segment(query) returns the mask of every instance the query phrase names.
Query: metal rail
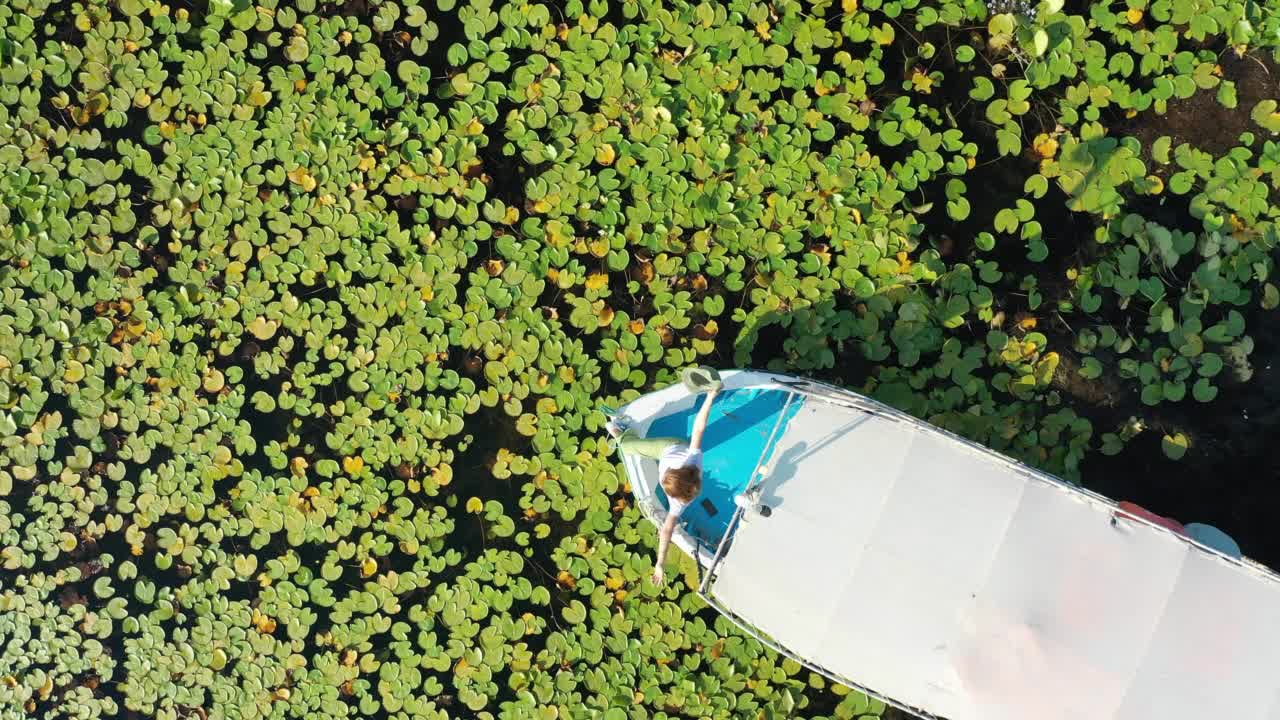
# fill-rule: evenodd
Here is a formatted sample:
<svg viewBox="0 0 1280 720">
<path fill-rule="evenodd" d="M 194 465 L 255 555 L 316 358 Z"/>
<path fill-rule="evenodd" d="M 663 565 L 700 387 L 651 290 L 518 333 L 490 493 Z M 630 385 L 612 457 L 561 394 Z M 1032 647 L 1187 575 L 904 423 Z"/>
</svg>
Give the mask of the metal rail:
<svg viewBox="0 0 1280 720">
<path fill-rule="evenodd" d="M 744 508 L 736 507 L 735 511 L 729 522 L 723 535 L 700 583 L 699 592 L 705 592 L 709 587 L 715 571 L 723 557 L 731 537 L 744 512 Z M 787 398 L 750 476 L 743 492 L 744 495 L 752 489 L 764 463 L 772 449 L 774 441 L 787 416 L 787 411 L 796 397 L 796 392 L 789 392 Z"/>
<path fill-rule="evenodd" d="M 859 410 L 865 413 L 881 417 L 897 423 L 900 419 L 877 408 L 866 398 L 853 392 L 823 383 L 807 380 L 784 380 L 775 378 L 775 382 L 788 388 L 793 392 L 801 394 L 843 407 Z"/>
</svg>

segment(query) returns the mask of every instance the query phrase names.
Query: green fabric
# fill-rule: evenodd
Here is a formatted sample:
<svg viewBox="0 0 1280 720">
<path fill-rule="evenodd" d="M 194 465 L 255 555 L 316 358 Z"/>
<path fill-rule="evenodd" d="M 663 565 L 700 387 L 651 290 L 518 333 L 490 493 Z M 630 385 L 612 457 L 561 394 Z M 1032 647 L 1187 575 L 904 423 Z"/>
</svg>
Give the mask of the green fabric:
<svg viewBox="0 0 1280 720">
<path fill-rule="evenodd" d="M 619 446 L 622 451 L 660 460 L 663 453 L 673 446 L 686 443 L 684 439 L 673 437 L 663 437 L 643 438 L 630 429 L 625 431 L 619 440 Z"/>
</svg>

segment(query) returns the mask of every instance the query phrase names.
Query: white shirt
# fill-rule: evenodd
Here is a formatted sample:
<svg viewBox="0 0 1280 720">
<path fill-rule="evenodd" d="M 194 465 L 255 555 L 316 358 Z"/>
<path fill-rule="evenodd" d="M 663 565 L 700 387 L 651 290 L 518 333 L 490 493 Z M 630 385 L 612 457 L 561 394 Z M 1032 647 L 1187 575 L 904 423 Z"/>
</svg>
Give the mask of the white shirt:
<svg viewBox="0 0 1280 720">
<path fill-rule="evenodd" d="M 695 450 L 684 444 L 677 444 L 665 451 L 659 461 L 659 472 L 658 477 L 662 478 L 668 470 L 689 467 L 696 467 L 700 469 L 703 467 L 703 454 L 701 450 Z M 688 505 L 687 502 L 668 496 L 669 507 L 668 511 L 669 515 L 678 517 Z"/>
</svg>

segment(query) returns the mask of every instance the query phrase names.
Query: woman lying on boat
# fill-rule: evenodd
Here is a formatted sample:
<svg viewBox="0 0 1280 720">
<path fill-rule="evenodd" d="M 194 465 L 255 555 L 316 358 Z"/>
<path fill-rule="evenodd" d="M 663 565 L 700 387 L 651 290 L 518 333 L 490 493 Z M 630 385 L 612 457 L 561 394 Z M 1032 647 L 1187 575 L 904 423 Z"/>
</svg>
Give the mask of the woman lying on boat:
<svg viewBox="0 0 1280 720">
<path fill-rule="evenodd" d="M 664 567 L 670 541 L 681 514 L 702 490 L 702 474 L 703 462 L 702 443 L 710 412 L 718 387 L 705 392 L 706 398 L 694 422 L 691 437 L 687 444 L 681 439 L 674 437 L 642 438 L 619 419 L 610 420 L 606 426 L 609 433 L 616 439 L 620 450 L 659 460 L 659 478 L 670 503 L 665 521 L 659 530 L 659 543 L 655 568 L 652 579 L 655 584 L 665 583 Z"/>
</svg>

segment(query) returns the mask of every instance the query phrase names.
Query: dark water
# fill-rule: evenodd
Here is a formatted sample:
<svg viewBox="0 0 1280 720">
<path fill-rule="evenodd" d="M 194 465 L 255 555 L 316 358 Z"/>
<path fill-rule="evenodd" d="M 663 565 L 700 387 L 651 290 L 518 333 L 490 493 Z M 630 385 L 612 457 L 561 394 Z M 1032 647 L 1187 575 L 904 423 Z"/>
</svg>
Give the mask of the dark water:
<svg viewBox="0 0 1280 720">
<path fill-rule="evenodd" d="M 1192 437 L 1193 447 L 1180 462 L 1167 459 L 1160 448 L 1161 432 L 1151 429 L 1136 438 L 1115 458 L 1096 453 L 1086 460 L 1082 469 L 1083 485 L 1114 499 L 1133 501 L 1159 514 L 1175 518 L 1182 523 L 1197 522 L 1212 524 L 1236 538 L 1246 556 L 1280 570 L 1280 435 L 1280 313 L 1262 311 L 1249 322 L 1249 333 L 1256 343 L 1251 360 L 1254 376 L 1243 384 L 1222 391 L 1218 398 L 1205 406 L 1190 400 L 1172 409 L 1171 420 Z"/>
</svg>

